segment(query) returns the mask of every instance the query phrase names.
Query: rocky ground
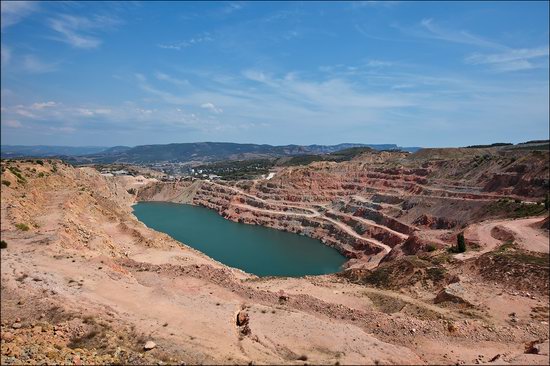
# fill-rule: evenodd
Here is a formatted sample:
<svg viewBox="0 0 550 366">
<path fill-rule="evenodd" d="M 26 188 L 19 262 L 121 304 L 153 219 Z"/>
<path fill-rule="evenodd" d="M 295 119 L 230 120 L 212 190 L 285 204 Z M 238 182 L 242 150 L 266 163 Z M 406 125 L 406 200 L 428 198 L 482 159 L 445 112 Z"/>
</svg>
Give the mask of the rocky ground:
<svg viewBox="0 0 550 366">
<path fill-rule="evenodd" d="M 280 169 L 272 179 L 225 184 L 206 182 L 149 183 L 147 179 L 104 177 L 91 168 L 74 168 L 57 161 L 2 161 L 1 235 L 8 248 L 1 249 L 1 364 L 91 364 L 114 363 L 143 364 L 312 364 L 548 364 L 548 230 L 540 227 L 548 211 L 515 221 L 505 217 L 507 209 L 532 210 L 532 203 L 544 198 L 538 186 L 548 182 L 548 166 L 536 155 L 513 156 L 494 154 L 480 162 L 475 154 L 451 163 L 422 155 L 410 157 L 389 153 L 365 156 L 348 163 L 315 163 L 307 167 Z M 131 213 L 131 204 L 137 199 L 157 199 L 198 204 L 214 208 L 229 219 L 275 227 L 319 238 L 349 256 L 348 269 L 339 274 L 298 278 L 260 278 L 226 266 L 139 223 Z M 453 254 L 447 250 L 463 230 L 470 248 L 465 254 Z M 468 166 L 474 159 L 478 166 Z"/>
</svg>

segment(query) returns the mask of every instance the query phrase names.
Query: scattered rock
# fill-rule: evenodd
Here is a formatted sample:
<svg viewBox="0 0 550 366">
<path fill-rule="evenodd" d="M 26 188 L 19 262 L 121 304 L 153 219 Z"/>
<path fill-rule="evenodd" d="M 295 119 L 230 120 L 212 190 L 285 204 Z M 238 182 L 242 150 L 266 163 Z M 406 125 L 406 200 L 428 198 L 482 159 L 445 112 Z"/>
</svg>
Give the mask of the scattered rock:
<svg viewBox="0 0 550 366">
<path fill-rule="evenodd" d="M 249 321 L 249 317 L 247 313 L 243 311 L 240 311 L 237 315 L 237 317 L 236 322 L 237 326 L 243 326 L 247 325 Z"/>
<path fill-rule="evenodd" d="M 4 332 L 3 334 L 2 332 L 2 340 L 7 341 L 5 342 L 10 342 L 14 339 L 14 335 L 12 333 L 8 332 Z"/>
<path fill-rule="evenodd" d="M 20 329 L 22 326 L 22 324 L 17 322 L 15 323 L 13 323 L 12 328 L 15 329 Z"/>
<path fill-rule="evenodd" d="M 549 355 L 549 350 L 550 346 L 549 344 L 549 340 L 544 341 L 539 340 L 528 343 L 526 347 L 525 353 L 530 354 Z"/>
<path fill-rule="evenodd" d="M 152 341 L 147 341 L 144 346 L 145 347 L 143 347 L 146 351 L 154 349 L 156 346 L 156 344 Z"/>
<path fill-rule="evenodd" d="M 495 362 L 501 359 L 502 355 L 501 357 L 501 354 L 498 354 L 496 355 L 488 361 L 491 362 L 489 363 Z"/>
<path fill-rule="evenodd" d="M 456 332 L 458 329 L 458 327 L 453 323 L 449 323 L 447 327 L 448 331 L 452 333 Z"/>
</svg>

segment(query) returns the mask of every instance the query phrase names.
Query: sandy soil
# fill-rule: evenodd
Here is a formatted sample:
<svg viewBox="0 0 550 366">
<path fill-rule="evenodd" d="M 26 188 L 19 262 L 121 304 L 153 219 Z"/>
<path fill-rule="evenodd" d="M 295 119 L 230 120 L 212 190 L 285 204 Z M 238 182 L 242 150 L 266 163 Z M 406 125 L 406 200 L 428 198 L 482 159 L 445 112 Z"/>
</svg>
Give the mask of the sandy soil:
<svg viewBox="0 0 550 366">
<path fill-rule="evenodd" d="M 139 182 L 102 177 L 90 168 L 77 169 L 57 163 L 56 170 L 48 163 L 43 168 L 47 177 L 28 172 L 26 184 L 2 185 L 1 235 L 9 246 L 1 251 L 2 308 L 2 364 L 47 362 L 72 364 L 87 363 L 127 363 L 246 364 L 251 362 L 261 364 L 447 364 L 483 362 L 497 356 L 503 362 L 528 361 L 535 364 L 547 363 L 547 353 L 525 354 L 525 343 L 548 339 L 548 323 L 530 316 L 536 307 L 547 307 L 548 296 L 534 298 L 512 293 L 498 284 L 479 283 L 479 278 L 462 274 L 462 283 L 468 293 L 477 300 L 472 311 L 447 304 L 433 304 L 438 288 L 426 287 L 395 291 L 352 283 L 337 275 L 296 278 L 260 278 L 226 266 L 143 225 L 132 215 L 130 206 L 134 199 L 126 190 Z M 532 237 L 522 224 L 511 228 L 528 239 Z M 506 321 L 508 311 L 517 313 L 517 321 L 512 324 Z M 156 343 L 152 350 L 143 349 L 147 340 Z M 28 231 L 17 228 L 22 223 L 29 225 Z M 352 229 L 337 221 L 344 231 Z"/>
</svg>

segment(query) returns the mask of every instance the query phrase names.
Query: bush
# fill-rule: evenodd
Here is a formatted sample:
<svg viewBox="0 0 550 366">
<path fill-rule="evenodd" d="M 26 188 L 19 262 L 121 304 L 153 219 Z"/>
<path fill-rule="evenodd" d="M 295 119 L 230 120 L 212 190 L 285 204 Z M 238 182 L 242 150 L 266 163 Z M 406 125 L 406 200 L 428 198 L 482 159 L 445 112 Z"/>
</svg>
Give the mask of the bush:
<svg viewBox="0 0 550 366">
<path fill-rule="evenodd" d="M 2 180 L 2 184 L 8 186 L 8 188 L 11 184 L 11 182 L 6 180 Z"/>
<path fill-rule="evenodd" d="M 36 163 L 43 166 L 44 164 L 43 160 L 36 160 Z"/>
<path fill-rule="evenodd" d="M 38 177 L 40 178 L 45 176 L 44 172 L 40 172 L 39 174 L 38 172 Z"/>
<path fill-rule="evenodd" d="M 428 252 L 432 252 L 436 250 L 438 248 L 433 244 L 430 244 L 426 245 L 426 251 Z"/>
<path fill-rule="evenodd" d="M 17 229 L 21 230 L 22 231 L 27 231 L 29 230 L 29 226 L 23 223 L 20 223 L 15 225 Z"/>
<path fill-rule="evenodd" d="M 18 178 L 18 182 L 20 181 L 23 183 L 27 182 L 26 181 L 25 177 L 23 177 L 20 170 L 16 167 L 9 167 L 8 169 Z"/>
<path fill-rule="evenodd" d="M 7 242 L 3 240 L 1 240 L 0 243 L 0 249 L 6 249 L 7 247 Z"/>
</svg>

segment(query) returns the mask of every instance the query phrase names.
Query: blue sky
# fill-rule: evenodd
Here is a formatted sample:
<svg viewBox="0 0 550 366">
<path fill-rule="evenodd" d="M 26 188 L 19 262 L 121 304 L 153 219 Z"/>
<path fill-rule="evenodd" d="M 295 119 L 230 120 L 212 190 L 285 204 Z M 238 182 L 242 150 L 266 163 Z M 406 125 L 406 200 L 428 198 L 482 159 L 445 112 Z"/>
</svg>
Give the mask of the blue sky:
<svg viewBox="0 0 550 366">
<path fill-rule="evenodd" d="M 63 2 L 39 3 L 2 1 L 1 58 L 1 144 L 95 145 L 104 146 L 203 141 L 222 141 L 279 144 L 334 144 L 343 142 L 396 143 L 405 146 L 460 146 L 479 143 L 510 142 L 549 138 L 549 2 L 167 2 L 123 3 Z"/>
</svg>

